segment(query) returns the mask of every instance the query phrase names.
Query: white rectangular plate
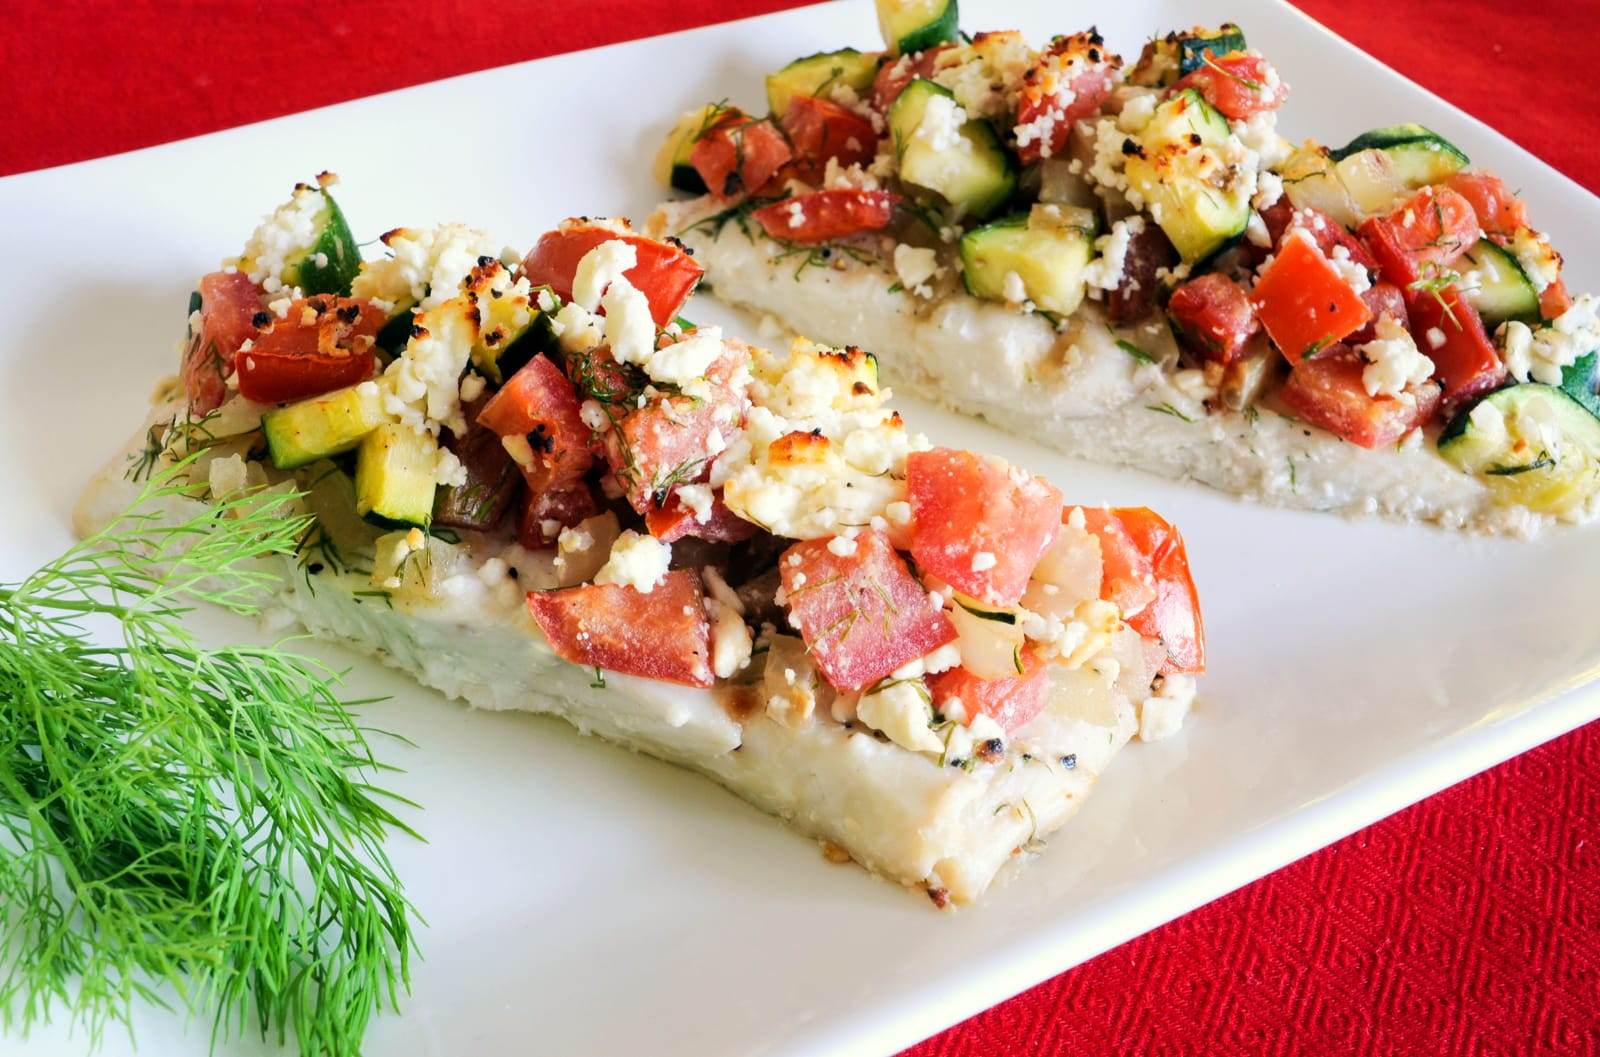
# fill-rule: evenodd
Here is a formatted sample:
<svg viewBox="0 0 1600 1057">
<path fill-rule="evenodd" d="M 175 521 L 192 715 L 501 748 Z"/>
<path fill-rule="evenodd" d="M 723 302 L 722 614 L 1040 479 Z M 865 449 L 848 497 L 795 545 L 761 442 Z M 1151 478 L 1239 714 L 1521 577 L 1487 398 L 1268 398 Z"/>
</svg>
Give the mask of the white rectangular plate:
<svg viewBox="0 0 1600 1057">
<path fill-rule="evenodd" d="M 576 1053 L 795 1055 L 888 1052 L 929 1034 L 1455 781 L 1600 714 L 1600 693 L 1577 688 L 1600 672 L 1600 572 L 1594 531 L 1556 531 L 1532 545 L 1254 507 L 1197 488 L 1069 462 L 997 431 L 908 402 L 910 424 L 945 442 L 996 450 L 1054 479 L 1074 501 L 1151 504 L 1183 526 L 1200 583 L 1213 653 L 1201 705 L 1182 737 L 1125 752 L 1081 815 L 1027 868 L 973 909 L 940 916 L 921 897 L 824 861 L 817 848 L 699 778 L 580 737 L 556 721 L 468 712 L 363 661 L 354 666 L 353 691 L 393 695 L 374 718 L 418 745 L 385 753 L 408 771 L 397 786 L 427 808 L 417 821 L 430 843 L 395 842 L 397 862 L 430 928 L 405 1014 L 377 1021 L 368 1052 L 386 1055 Z M 0 494 L 9 497 L 0 579 L 13 578 L 66 546 L 75 491 L 136 426 L 155 378 L 175 367 L 187 292 L 296 181 L 328 167 L 344 177 L 341 199 L 360 240 L 397 225 L 468 220 L 521 247 L 569 213 L 646 215 L 655 199 L 647 161 L 677 111 L 723 96 L 760 109 L 760 76 L 798 55 L 877 39 L 870 4 L 815 7 L 481 73 L 153 149 L 0 181 L 8 250 L 0 269 L 7 310 L 0 351 Z M 1233 17 L 1294 85 L 1281 128 L 1333 142 L 1375 126 L 1415 119 L 1437 129 L 1523 190 L 1539 223 L 1574 254 L 1569 281 L 1576 290 L 1600 288 L 1600 261 L 1575 233 L 1600 230 L 1600 201 L 1499 136 L 1277 3 L 1131 0 L 1093 12 L 1111 45 L 1131 57 L 1152 32 Z M 1083 27 L 1058 2 L 1036 1 L 967 12 L 970 28 L 1022 28 L 1035 43 Z M 150 1012 L 138 1021 L 142 1053 L 205 1054 L 208 1026 Z M 58 1027 L 35 1035 L 29 1055 L 79 1054 L 83 1043 Z M 260 637 L 252 627 L 200 613 L 207 636 Z"/>
</svg>

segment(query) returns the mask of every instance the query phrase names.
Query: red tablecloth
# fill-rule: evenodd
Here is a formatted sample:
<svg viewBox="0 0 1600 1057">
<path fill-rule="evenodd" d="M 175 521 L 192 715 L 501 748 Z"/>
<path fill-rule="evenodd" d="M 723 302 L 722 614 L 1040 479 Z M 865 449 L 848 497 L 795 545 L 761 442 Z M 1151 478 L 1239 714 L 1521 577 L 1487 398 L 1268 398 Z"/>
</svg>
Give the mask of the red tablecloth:
<svg viewBox="0 0 1600 1057">
<path fill-rule="evenodd" d="M 1597 723 L 1500 766 L 1047 983 L 914 1048 L 916 1057 L 992 1054 L 1353 1054 L 1357 1055 L 1600 1054 L 1600 727 Z M 127 150 L 471 70 L 791 6 L 793 0 L 707 0 L 695 5 L 622 0 L 562 0 L 535 5 L 338 3 L 299 7 L 148 0 L 120 4 L 8 0 L 0 8 L 0 174 Z M 1593 0 L 1508 5 L 1496 0 L 1404 5 L 1390 0 L 1299 0 L 1310 14 L 1407 75 L 1504 131 L 1591 189 L 1600 190 L 1600 124 L 1594 112 L 1600 4 Z M 1569 233 L 1564 244 L 1575 254 L 1597 250 Z"/>
</svg>

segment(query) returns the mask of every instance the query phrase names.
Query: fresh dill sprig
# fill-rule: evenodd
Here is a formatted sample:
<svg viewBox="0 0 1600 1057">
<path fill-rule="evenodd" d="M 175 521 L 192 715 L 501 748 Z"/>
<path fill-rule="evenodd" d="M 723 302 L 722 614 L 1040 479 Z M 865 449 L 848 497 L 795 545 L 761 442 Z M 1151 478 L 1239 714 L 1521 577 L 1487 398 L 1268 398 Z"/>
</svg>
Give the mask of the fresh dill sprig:
<svg viewBox="0 0 1600 1057">
<path fill-rule="evenodd" d="M 292 1032 L 303 1055 L 356 1055 L 371 1016 L 408 989 L 414 914 L 382 845 L 389 828 L 412 832 L 393 812 L 404 801 L 373 784 L 386 767 L 373 756 L 362 726 L 334 690 L 340 674 L 275 647 L 200 645 L 182 621 L 196 600 L 244 614 L 256 611 L 279 582 L 308 525 L 289 493 L 258 492 L 192 506 L 205 489 L 187 483 L 192 457 L 152 476 L 128 512 L 18 583 L 0 585 L 0 961 L 0 1025 L 23 1032 L 63 1011 L 94 1047 L 113 1024 L 130 1030 L 134 1004 L 175 996 L 188 1010 L 212 1013 L 212 1043 L 254 1028 L 282 1043 Z"/>
</svg>

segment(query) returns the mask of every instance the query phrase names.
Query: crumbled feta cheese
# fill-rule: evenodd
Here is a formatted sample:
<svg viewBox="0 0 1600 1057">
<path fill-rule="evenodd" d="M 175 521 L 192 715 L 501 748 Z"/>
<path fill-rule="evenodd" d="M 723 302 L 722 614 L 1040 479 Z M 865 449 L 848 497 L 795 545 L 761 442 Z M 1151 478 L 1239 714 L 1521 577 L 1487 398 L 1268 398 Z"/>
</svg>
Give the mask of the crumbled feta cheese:
<svg viewBox="0 0 1600 1057">
<path fill-rule="evenodd" d="M 1178 674 L 1170 674 L 1158 677 L 1161 684 L 1155 693 L 1145 699 L 1140 706 L 1138 737 L 1145 742 L 1160 740 L 1175 734 L 1181 727 L 1192 706 L 1197 691 L 1194 677 Z"/>
<path fill-rule="evenodd" d="M 484 232 L 459 224 L 446 224 L 425 230 L 395 229 L 382 238 L 392 256 L 364 263 L 353 283 L 352 296 L 381 299 L 396 304 L 417 304 L 426 310 L 458 296 L 463 279 L 467 278 L 481 256 L 494 256 L 497 243 Z"/>
<path fill-rule="evenodd" d="M 464 465 L 455 453 L 446 448 L 441 447 L 436 450 L 433 476 L 436 484 L 445 486 L 462 487 L 468 483 L 468 476 Z"/>
<path fill-rule="evenodd" d="M 986 571 L 995 567 L 997 563 L 997 558 L 992 552 L 984 551 L 976 551 L 971 558 L 971 571 L 975 573 Z"/>
<path fill-rule="evenodd" d="M 552 318 L 552 330 L 559 340 L 562 350 L 570 354 L 580 354 L 596 348 L 604 341 L 602 320 L 575 303 L 568 302 Z"/>
<path fill-rule="evenodd" d="M 1358 295 L 1371 288 L 1371 278 L 1365 266 L 1352 259 L 1349 249 L 1345 245 L 1339 244 L 1334 246 L 1328 258 L 1345 283 Z"/>
<path fill-rule="evenodd" d="M 1362 373 L 1363 386 L 1370 396 L 1398 396 L 1409 387 L 1426 382 L 1433 375 L 1434 363 L 1430 358 L 1420 352 L 1408 330 L 1392 316 L 1386 314 L 1376 323 L 1374 340 L 1358 347 L 1358 351 L 1367 362 Z"/>
<path fill-rule="evenodd" d="M 1500 409 L 1490 401 L 1484 400 L 1476 404 L 1469 413 L 1469 419 L 1475 432 L 1479 434 L 1486 445 L 1493 447 L 1504 444 L 1509 437 L 1504 416 Z"/>
<path fill-rule="evenodd" d="M 859 162 L 846 167 L 839 164 L 837 157 L 830 157 L 826 164 L 823 179 L 823 188 L 831 190 L 878 190 L 881 186 L 877 177 L 872 173 L 863 169 Z"/>
<path fill-rule="evenodd" d="M 654 355 L 656 331 L 648 300 L 643 293 L 622 277 L 618 276 L 610 284 L 601 300 L 605 310 L 604 335 L 613 357 L 618 363 L 646 365 Z"/>
<path fill-rule="evenodd" d="M 623 278 L 626 271 L 637 265 L 637 253 L 633 245 L 620 239 L 613 239 L 597 244 L 581 258 L 575 272 L 572 285 L 572 301 L 592 313 L 600 307 L 604 293 L 615 281 Z"/>
<path fill-rule="evenodd" d="M 461 410 L 459 381 L 469 362 L 471 350 L 478 337 L 475 307 L 462 295 L 415 314 L 413 334 L 399 356 L 386 369 L 380 383 L 383 410 L 414 430 L 436 433 L 442 424 L 461 436 L 467 429 Z"/>
<path fill-rule="evenodd" d="M 708 566 L 702 570 L 702 578 L 707 588 L 704 603 L 710 623 L 712 669 L 717 678 L 729 678 L 749 664 L 752 654 L 753 641 L 751 631 L 743 618 L 744 608 L 736 593 L 732 590 L 715 567 Z"/>
<path fill-rule="evenodd" d="M 1600 347 L 1600 299 L 1587 294 L 1579 296 L 1561 316 L 1535 331 L 1519 321 L 1504 323 L 1497 333 L 1504 350 L 1504 360 L 1509 371 L 1517 381 L 1534 381 L 1559 387 L 1564 369 L 1582 356 Z"/>
<path fill-rule="evenodd" d="M 478 399 L 483 393 L 486 387 L 486 381 L 482 376 L 474 372 L 470 372 L 462 378 L 459 391 L 459 399 L 464 404 L 469 404 Z"/>
<path fill-rule="evenodd" d="M 1447 338 L 1443 330 L 1438 327 L 1429 327 L 1425 333 L 1425 338 L 1430 348 L 1436 350 L 1442 347 L 1446 343 Z"/>
<path fill-rule="evenodd" d="M 655 382 L 683 387 L 705 376 L 707 370 L 723 353 L 722 330 L 717 327 L 701 327 L 679 341 L 663 346 L 650 355 L 645 366 L 646 374 Z"/>
<path fill-rule="evenodd" d="M 320 188 L 303 185 L 296 188 L 289 200 L 263 219 L 247 241 L 240 263 L 245 266 L 247 277 L 253 282 L 260 284 L 267 293 L 274 293 L 284 287 L 282 275 L 289 262 L 306 254 L 319 235 L 317 219 L 326 206 L 327 201 Z"/>
<path fill-rule="evenodd" d="M 1027 290 L 1023 279 L 1016 271 L 1007 271 L 1002 280 L 1002 295 L 1006 302 L 1014 305 L 1019 304 L 1027 300 Z"/>
<path fill-rule="evenodd" d="M 707 484 L 683 484 L 676 487 L 675 494 L 682 505 L 690 510 L 695 520 L 704 523 L 710 518 L 714 502 L 714 493 Z"/>
<path fill-rule="evenodd" d="M 1110 231 L 1095 240 L 1094 247 L 1098 255 L 1084 271 L 1086 283 L 1092 288 L 1107 291 L 1115 290 L 1120 284 L 1126 265 L 1126 257 L 1133 237 L 1144 230 L 1144 219 L 1136 215 L 1118 221 L 1112 225 Z"/>
<path fill-rule="evenodd" d="M 613 543 L 609 558 L 594 577 L 594 584 L 619 584 L 630 586 L 643 593 L 648 593 L 664 579 L 668 571 L 671 554 L 670 546 L 649 535 L 643 535 L 631 529 L 622 532 Z"/>
<path fill-rule="evenodd" d="M 932 714 L 931 697 L 920 680 L 898 680 L 863 695 L 856 706 L 856 718 L 865 725 L 884 734 L 894 743 L 912 751 L 936 754 L 943 752 L 943 743 L 931 728 Z"/>
<path fill-rule="evenodd" d="M 931 299 L 933 292 L 928 280 L 936 278 L 943 273 L 934 250 L 901 243 L 896 245 L 893 257 L 894 270 L 903 288 L 917 296 Z"/>
<path fill-rule="evenodd" d="M 1265 210 L 1276 204 L 1282 197 L 1284 188 L 1282 179 L 1278 174 L 1264 169 L 1258 174 L 1257 190 L 1251 201 L 1252 207 L 1259 212 Z"/>
<path fill-rule="evenodd" d="M 933 95 L 928 100 L 921 119 L 912 137 L 925 142 L 930 149 L 937 152 L 961 148 L 968 145 L 961 135 L 961 129 L 967 120 L 967 114 L 952 98 L 942 95 Z"/>
<path fill-rule="evenodd" d="M 1561 259 L 1551 246 L 1547 237 L 1542 233 L 1526 228 L 1519 228 L 1513 235 L 1510 247 L 1523 271 L 1538 293 L 1542 294 L 1546 288 L 1559 279 Z"/>
</svg>

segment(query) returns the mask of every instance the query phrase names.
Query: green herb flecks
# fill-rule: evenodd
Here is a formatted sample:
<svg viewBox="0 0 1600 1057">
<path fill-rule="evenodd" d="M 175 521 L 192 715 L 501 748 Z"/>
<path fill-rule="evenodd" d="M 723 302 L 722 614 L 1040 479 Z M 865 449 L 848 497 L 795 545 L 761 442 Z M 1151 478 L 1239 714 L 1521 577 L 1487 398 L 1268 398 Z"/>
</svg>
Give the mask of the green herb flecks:
<svg viewBox="0 0 1600 1057">
<path fill-rule="evenodd" d="M 1140 347 L 1123 339 L 1116 339 L 1116 345 L 1137 361 L 1144 364 L 1155 364 L 1156 360 Z"/>
<path fill-rule="evenodd" d="M 1556 460 L 1546 451 L 1541 451 L 1538 457 L 1532 461 L 1524 464 L 1510 465 L 1499 465 L 1493 466 L 1483 471 L 1486 475 L 1499 476 L 1514 476 L 1556 466 Z"/>
<path fill-rule="evenodd" d="M 1187 423 L 1193 424 L 1196 420 L 1176 408 L 1168 402 L 1164 402 L 1158 405 L 1148 405 L 1145 407 L 1149 410 L 1169 415 L 1177 418 Z"/>
<path fill-rule="evenodd" d="M 111 1024 L 130 1027 L 135 1002 L 174 994 L 192 1011 L 212 1014 L 214 1041 L 254 1028 L 281 1041 L 293 1034 L 303 1055 L 356 1055 L 371 1016 L 407 988 L 415 917 L 382 845 L 390 827 L 410 832 L 391 810 L 400 800 L 372 783 L 386 767 L 374 758 L 362 727 L 333 689 L 339 674 L 273 647 L 203 648 L 182 622 L 195 599 L 244 614 L 257 610 L 279 580 L 271 561 L 294 555 L 309 521 L 292 513 L 291 494 L 260 492 L 209 504 L 171 524 L 156 512 L 204 491 L 185 482 L 191 460 L 155 475 L 130 512 L 18 583 L 0 586 L 0 901 L 0 1022 L 21 1032 L 63 1013 L 93 1047 Z M 89 625 L 115 631 L 109 646 L 89 638 Z"/>
</svg>

